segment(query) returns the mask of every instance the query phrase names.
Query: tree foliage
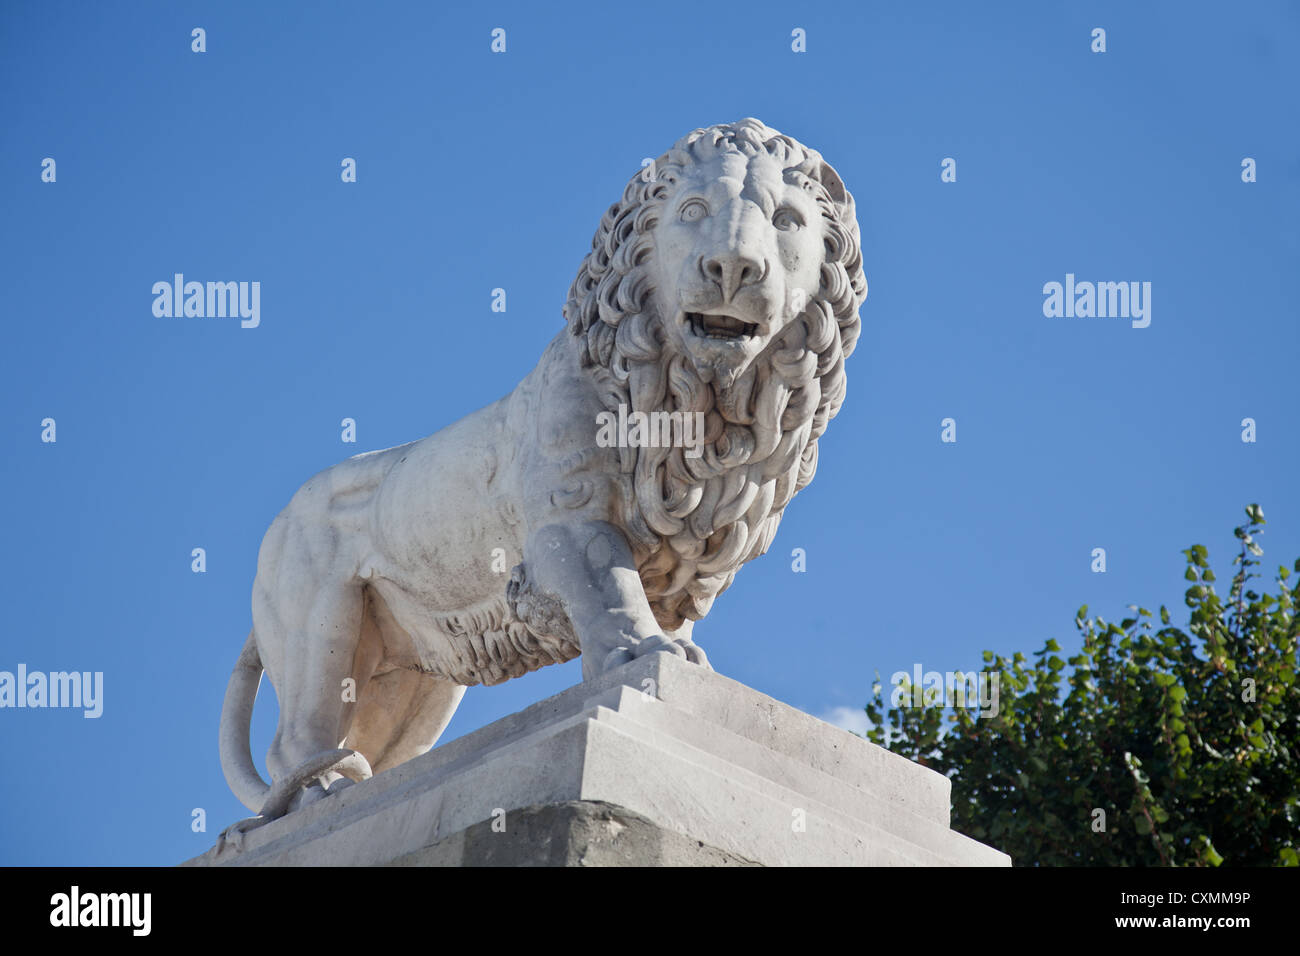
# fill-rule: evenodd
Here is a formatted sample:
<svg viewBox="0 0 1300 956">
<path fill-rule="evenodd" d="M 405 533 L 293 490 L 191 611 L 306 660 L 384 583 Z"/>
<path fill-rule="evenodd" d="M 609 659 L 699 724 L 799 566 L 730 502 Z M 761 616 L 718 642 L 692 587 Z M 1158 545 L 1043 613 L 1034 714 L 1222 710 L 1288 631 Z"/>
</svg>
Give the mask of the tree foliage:
<svg viewBox="0 0 1300 956">
<path fill-rule="evenodd" d="M 1278 567 L 1275 594 L 1258 593 L 1250 587 L 1263 552 L 1256 540 L 1265 519 L 1257 504 L 1248 506 L 1248 522 L 1234 530 L 1241 543 L 1229 592 L 1220 596 L 1204 545 L 1186 549 L 1186 625 L 1175 626 L 1163 605 L 1156 620 L 1144 607 L 1115 624 L 1080 608 L 1074 621 L 1082 639 L 1079 651 L 1067 658 L 1053 639 L 1028 660 L 1019 652 L 1008 658 L 985 650 L 986 673 L 998 675 L 1000 700 L 996 717 L 983 717 L 964 706 L 907 706 L 912 690 L 904 683 L 887 710 L 878 680 L 866 709 L 871 725 L 867 738 L 947 775 L 952 781 L 953 827 L 1010 854 L 1017 865 L 1300 865 L 1300 684 L 1297 680 L 1297 619 L 1290 569 Z"/>
</svg>

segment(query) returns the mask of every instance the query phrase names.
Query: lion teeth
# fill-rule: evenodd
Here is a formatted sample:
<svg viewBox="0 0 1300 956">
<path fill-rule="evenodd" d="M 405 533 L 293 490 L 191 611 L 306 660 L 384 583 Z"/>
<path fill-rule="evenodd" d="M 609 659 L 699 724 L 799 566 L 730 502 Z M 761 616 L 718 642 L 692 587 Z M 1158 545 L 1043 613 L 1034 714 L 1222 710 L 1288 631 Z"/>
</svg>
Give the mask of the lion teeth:
<svg viewBox="0 0 1300 956">
<path fill-rule="evenodd" d="M 693 333 L 701 337 L 722 340 L 734 340 L 753 337 L 757 331 L 757 325 L 728 315 L 707 315 L 699 313 L 689 313 L 688 317 Z"/>
</svg>

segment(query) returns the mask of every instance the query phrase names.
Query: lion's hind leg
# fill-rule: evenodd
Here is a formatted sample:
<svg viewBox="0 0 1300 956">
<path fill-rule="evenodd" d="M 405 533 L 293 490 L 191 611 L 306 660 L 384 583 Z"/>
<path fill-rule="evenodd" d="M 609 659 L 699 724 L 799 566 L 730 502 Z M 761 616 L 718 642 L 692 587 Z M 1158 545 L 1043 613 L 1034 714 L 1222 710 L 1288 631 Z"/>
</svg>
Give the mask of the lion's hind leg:
<svg viewBox="0 0 1300 956">
<path fill-rule="evenodd" d="M 369 755 L 375 773 L 389 769 L 428 751 L 436 742 L 450 721 L 466 690 L 464 686 L 416 670 L 394 669 L 377 675 L 370 680 L 360 695 L 351 728 L 343 746 Z"/>
<path fill-rule="evenodd" d="M 353 673 L 361 640 L 364 597 L 359 585 L 343 585 L 317 591 L 303 608 L 280 608 L 259 627 L 259 640 L 265 636 L 268 623 L 279 633 L 281 673 L 272 675 L 280 705 L 279 724 L 266 761 L 274 782 L 261 816 L 271 819 L 325 796 L 331 783 L 343 776 L 355 781 L 371 776 L 369 761 L 362 754 L 340 748 L 355 706 L 348 688 L 359 683 Z"/>
</svg>

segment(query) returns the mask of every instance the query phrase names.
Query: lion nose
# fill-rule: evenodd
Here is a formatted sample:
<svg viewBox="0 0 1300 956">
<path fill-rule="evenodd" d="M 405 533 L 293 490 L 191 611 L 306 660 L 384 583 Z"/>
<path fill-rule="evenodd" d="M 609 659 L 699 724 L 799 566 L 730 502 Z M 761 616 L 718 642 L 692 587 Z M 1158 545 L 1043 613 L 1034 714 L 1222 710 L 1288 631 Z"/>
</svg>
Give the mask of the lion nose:
<svg viewBox="0 0 1300 956">
<path fill-rule="evenodd" d="M 717 284 L 723 295 L 724 300 L 730 300 L 741 287 L 756 283 L 762 279 L 766 270 L 761 259 L 736 252 L 717 255 L 704 259 L 701 264 L 701 270 L 706 277 Z"/>
</svg>

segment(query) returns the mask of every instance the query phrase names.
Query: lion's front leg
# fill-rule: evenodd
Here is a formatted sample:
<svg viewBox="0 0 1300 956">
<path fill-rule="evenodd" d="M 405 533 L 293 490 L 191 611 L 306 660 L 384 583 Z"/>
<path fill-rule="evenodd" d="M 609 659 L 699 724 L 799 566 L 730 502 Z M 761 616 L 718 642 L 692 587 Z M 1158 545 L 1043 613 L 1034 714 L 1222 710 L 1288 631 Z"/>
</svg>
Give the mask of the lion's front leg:
<svg viewBox="0 0 1300 956">
<path fill-rule="evenodd" d="M 583 676 L 585 681 L 647 653 L 666 652 L 682 656 L 708 667 L 705 653 L 691 641 L 689 624 L 670 636 L 656 622 L 643 589 L 630 548 L 622 532 L 607 522 L 577 522 L 550 525 L 533 533 L 525 544 L 524 562 L 530 587 L 556 599 L 563 607 L 579 643 L 583 659 Z"/>
</svg>

